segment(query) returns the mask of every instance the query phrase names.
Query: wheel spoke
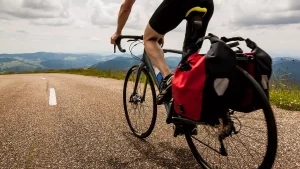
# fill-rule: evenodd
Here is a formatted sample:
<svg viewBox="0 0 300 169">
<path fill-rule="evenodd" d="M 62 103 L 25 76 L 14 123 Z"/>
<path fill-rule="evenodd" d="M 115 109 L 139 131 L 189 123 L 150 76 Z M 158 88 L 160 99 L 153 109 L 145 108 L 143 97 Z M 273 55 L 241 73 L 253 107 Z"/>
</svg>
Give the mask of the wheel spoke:
<svg viewBox="0 0 300 169">
<path fill-rule="evenodd" d="M 268 145 L 268 140 L 271 140 L 277 143 L 276 121 L 274 118 L 274 114 L 266 97 L 264 92 L 256 81 L 248 73 L 243 73 L 243 74 L 249 85 L 255 93 L 256 99 L 265 105 L 262 106 L 263 109 L 249 113 L 238 112 L 234 112 L 234 115 L 227 117 L 233 122 L 234 126 L 238 133 L 230 132 L 229 135 L 224 138 L 223 143 L 228 154 L 225 156 L 221 155 L 218 149 L 220 144 L 218 141 L 219 134 L 223 131 L 221 129 L 218 133 L 216 128 L 208 125 L 201 125 L 203 130 L 199 130 L 198 134 L 201 138 L 196 138 L 193 136 L 186 135 L 187 142 L 197 161 L 205 168 L 207 168 L 207 164 L 214 167 L 219 168 L 256 168 L 260 166 L 269 167 L 271 168 L 274 162 L 276 153 L 277 148 L 277 144 Z M 220 125 L 215 127 L 221 128 L 224 126 Z M 270 120 L 265 118 L 270 117 Z M 270 151 L 268 154 L 265 152 Z M 269 159 L 266 161 L 263 159 Z M 271 132 L 267 131 L 271 130 Z M 268 155 L 268 157 L 264 156 Z"/>
<path fill-rule="evenodd" d="M 144 138 L 150 135 L 153 129 L 155 124 L 157 111 L 157 107 L 155 103 L 155 90 L 153 82 L 150 80 L 149 76 L 150 76 L 146 69 L 142 69 L 139 79 L 136 79 L 138 72 L 137 66 L 134 71 L 132 67 L 128 72 L 125 79 L 123 94 L 123 100 L 125 111 L 126 118 L 129 126 L 131 130 L 137 137 Z M 132 96 L 136 80 L 138 82 L 136 88 L 136 93 Z M 133 99 L 133 103 L 129 103 L 129 99 Z M 129 111 L 133 109 L 135 111 Z"/>
</svg>

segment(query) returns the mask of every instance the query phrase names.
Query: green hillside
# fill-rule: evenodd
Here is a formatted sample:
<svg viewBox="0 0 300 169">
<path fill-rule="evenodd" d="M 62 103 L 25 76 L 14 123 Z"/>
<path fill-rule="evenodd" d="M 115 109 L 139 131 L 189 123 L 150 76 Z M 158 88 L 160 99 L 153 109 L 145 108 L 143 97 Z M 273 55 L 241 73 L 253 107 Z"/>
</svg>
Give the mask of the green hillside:
<svg viewBox="0 0 300 169">
<path fill-rule="evenodd" d="M 289 74 L 289 76 L 288 80 L 290 81 L 292 80 L 300 83 L 300 61 L 295 58 L 275 58 L 273 62 L 273 73 L 272 78 L 276 78 L 274 79 L 281 78 Z M 139 64 L 140 61 L 137 60 L 131 57 L 117 57 L 115 58 L 107 61 L 101 62 L 90 67 L 92 68 L 96 68 L 102 70 L 106 70 L 110 69 L 115 70 L 113 69 L 120 70 L 128 70 L 132 65 Z M 180 61 L 181 57 L 167 57 L 165 58 L 167 62 L 167 63 L 172 70 L 174 70 Z"/>
<path fill-rule="evenodd" d="M 102 56 L 94 54 L 76 54 L 58 53 L 36 52 L 38 53 L 10 54 L 0 54 L 0 71 L 4 72 L 11 71 L 19 72 L 26 71 L 42 70 L 53 69 L 61 69 L 82 68 L 89 67 L 93 65 L 98 63 L 104 59 Z"/>
<path fill-rule="evenodd" d="M 27 71 L 40 70 L 45 68 L 44 66 L 40 65 L 39 61 L 20 60 L 16 59 L 4 58 L 1 58 L 0 61 L 0 71 L 14 71 L 18 72 L 23 71 Z M 6 61 L 3 61 L 4 60 Z"/>
<path fill-rule="evenodd" d="M 293 59 L 291 60 L 282 60 L 279 62 L 275 62 L 273 65 L 273 72 L 275 76 L 281 79 L 284 77 L 285 77 L 286 79 L 287 75 L 289 75 L 288 77 L 289 79 L 287 80 L 294 80 L 300 82 L 300 60 Z"/>
<path fill-rule="evenodd" d="M 101 62 L 90 67 L 92 68 L 96 68 L 102 70 L 106 70 L 110 69 L 115 70 L 113 69 L 120 70 L 127 70 L 132 66 L 140 63 L 140 60 L 135 59 L 131 57 L 126 57 L 120 56 L 113 59 L 107 61 Z M 181 58 L 179 57 L 168 57 L 164 58 L 166 59 L 168 65 L 171 69 L 175 69 L 179 62 Z M 141 57 L 140 55 L 139 57 Z"/>
</svg>

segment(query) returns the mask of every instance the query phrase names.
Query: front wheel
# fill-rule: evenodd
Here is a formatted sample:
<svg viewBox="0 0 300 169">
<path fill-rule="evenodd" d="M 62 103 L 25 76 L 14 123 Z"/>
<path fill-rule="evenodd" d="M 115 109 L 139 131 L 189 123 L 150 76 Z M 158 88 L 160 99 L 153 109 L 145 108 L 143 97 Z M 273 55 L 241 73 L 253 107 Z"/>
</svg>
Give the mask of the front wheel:
<svg viewBox="0 0 300 169">
<path fill-rule="evenodd" d="M 131 130 L 136 137 L 141 138 L 145 138 L 149 136 L 152 132 L 154 128 L 156 120 L 157 115 L 156 94 L 154 85 L 149 73 L 145 68 L 140 69 L 140 75 L 138 79 L 139 66 L 135 65 L 129 69 L 124 82 L 123 97 L 123 102 L 126 119 Z M 134 91 L 135 83 L 137 83 L 136 91 Z"/>
<path fill-rule="evenodd" d="M 228 123 L 214 126 L 204 125 L 198 125 L 198 133 L 196 136 L 192 136 L 186 132 L 185 136 L 188 144 L 195 158 L 203 168 L 240 168 L 244 169 L 249 168 L 271 169 L 274 163 L 277 149 L 277 131 L 275 117 L 272 109 L 266 95 L 258 83 L 245 70 L 238 68 L 238 71 L 242 76 L 250 85 L 252 87 L 253 91 L 257 93 L 258 98 L 262 104 L 262 109 L 248 113 L 237 112 L 229 111 L 227 119 Z M 222 122 L 222 118 L 218 120 Z"/>
</svg>

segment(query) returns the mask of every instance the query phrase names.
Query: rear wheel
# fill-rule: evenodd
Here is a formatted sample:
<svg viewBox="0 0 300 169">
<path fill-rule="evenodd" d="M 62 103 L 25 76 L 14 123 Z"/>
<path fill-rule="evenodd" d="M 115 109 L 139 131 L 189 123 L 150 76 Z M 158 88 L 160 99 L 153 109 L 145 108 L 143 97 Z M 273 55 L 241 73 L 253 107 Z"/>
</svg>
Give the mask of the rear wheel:
<svg viewBox="0 0 300 169">
<path fill-rule="evenodd" d="M 135 136 L 140 138 L 144 138 L 149 136 L 153 130 L 155 125 L 157 115 L 156 94 L 153 82 L 147 70 L 144 68 L 141 69 L 141 73 L 139 79 L 137 79 L 138 69 L 139 71 L 139 66 L 137 65 L 130 68 L 127 74 L 124 82 L 123 97 L 123 102 L 126 119 L 131 130 Z M 134 93 L 134 86 L 136 81 L 138 81 L 137 91 Z"/>
<path fill-rule="evenodd" d="M 277 148 L 277 134 L 276 123 L 272 108 L 271 107 L 266 95 L 260 86 L 245 70 L 238 68 L 238 72 L 242 74 L 260 98 L 260 100 L 263 104 L 261 110 L 254 111 L 250 113 L 235 112 L 231 111 L 227 116 L 227 119 L 219 119 L 221 123 L 220 125 L 211 126 L 207 125 L 198 125 L 198 133 L 196 136 L 192 136 L 186 132 L 185 136 L 188 144 L 195 158 L 203 168 L 240 168 L 244 169 L 249 168 L 257 168 L 268 169 L 272 168 L 275 159 Z"/>
</svg>

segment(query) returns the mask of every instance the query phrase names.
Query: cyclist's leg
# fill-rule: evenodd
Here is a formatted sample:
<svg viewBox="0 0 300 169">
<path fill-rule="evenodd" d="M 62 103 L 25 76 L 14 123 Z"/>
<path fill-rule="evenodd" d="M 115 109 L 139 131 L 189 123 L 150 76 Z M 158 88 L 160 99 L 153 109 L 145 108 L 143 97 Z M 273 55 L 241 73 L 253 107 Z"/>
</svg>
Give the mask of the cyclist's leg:
<svg viewBox="0 0 300 169">
<path fill-rule="evenodd" d="M 207 27 L 208 22 L 212 16 L 213 10 L 211 10 L 211 6 L 213 6 L 212 0 L 188 0 L 184 1 L 180 0 L 164 0 L 154 13 L 149 22 L 145 31 L 144 35 L 145 47 L 147 54 L 152 62 L 156 65 L 161 72 L 164 78 L 163 81 L 163 88 L 161 92 L 157 98 L 157 104 L 161 104 L 165 101 L 171 100 L 171 90 L 172 92 L 171 86 L 171 82 L 173 77 L 170 69 L 165 61 L 163 52 L 161 48 L 158 43 L 158 40 L 170 31 L 176 28 L 182 21 L 185 17 L 187 11 L 196 6 L 207 7 L 208 11 L 206 15 L 208 19 L 203 19 L 203 25 Z M 206 29 L 202 32 L 203 36 L 204 36 Z"/>
<path fill-rule="evenodd" d="M 162 74 L 162 76 L 165 78 L 169 73 L 170 75 L 171 71 L 166 62 L 164 58 L 164 54 L 162 49 L 159 43 L 159 40 L 165 36 L 158 33 L 148 24 L 145 30 L 144 35 L 145 51 L 146 49 L 147 54 L 152 62 L 156 65 Z"/>
<path fill-rule="evenodd" d="M 151 61 L 156 65 L 163 75 L 162 88 L 161 92 L 157 95 L 157 103 L 158 105 L 162 104 L 166 101 L 170 100 L 172 96 L 171 93 L 172 89 L 171 86 L 172 82 L 173 74 L 165 61 L 164 54 L 161 47 L 157 41 L 164 36 L 168 32 L 172 30 L 178 26 L 184 18 L 184 9 L 181 4 L 182 4 L 182 0 L 164 0 L 157 9 L 152 16 L 146 28 L 144 35 L 145 49 Z"/>
<path fill-rule="evenodd" d="M 171 95 L 172 88 L 171 87 L 173 75 L 171 70 L 167 64 L 165 58 L 164 59 L 164 54 L 162 49 L 158 42 L 163 36 L 155 31 L 152 27 L 148 24 L 145 31 L 144 36 L 145 49 L 150 59 L 158 68 L 162 74 L 163 78 L 162 83 L 162 88 L 160 93 L 158 94 L 156 103 L 159 105 L 163 104 L 165 101 L 170 100 L 172 96 Z"/>
</svg>

